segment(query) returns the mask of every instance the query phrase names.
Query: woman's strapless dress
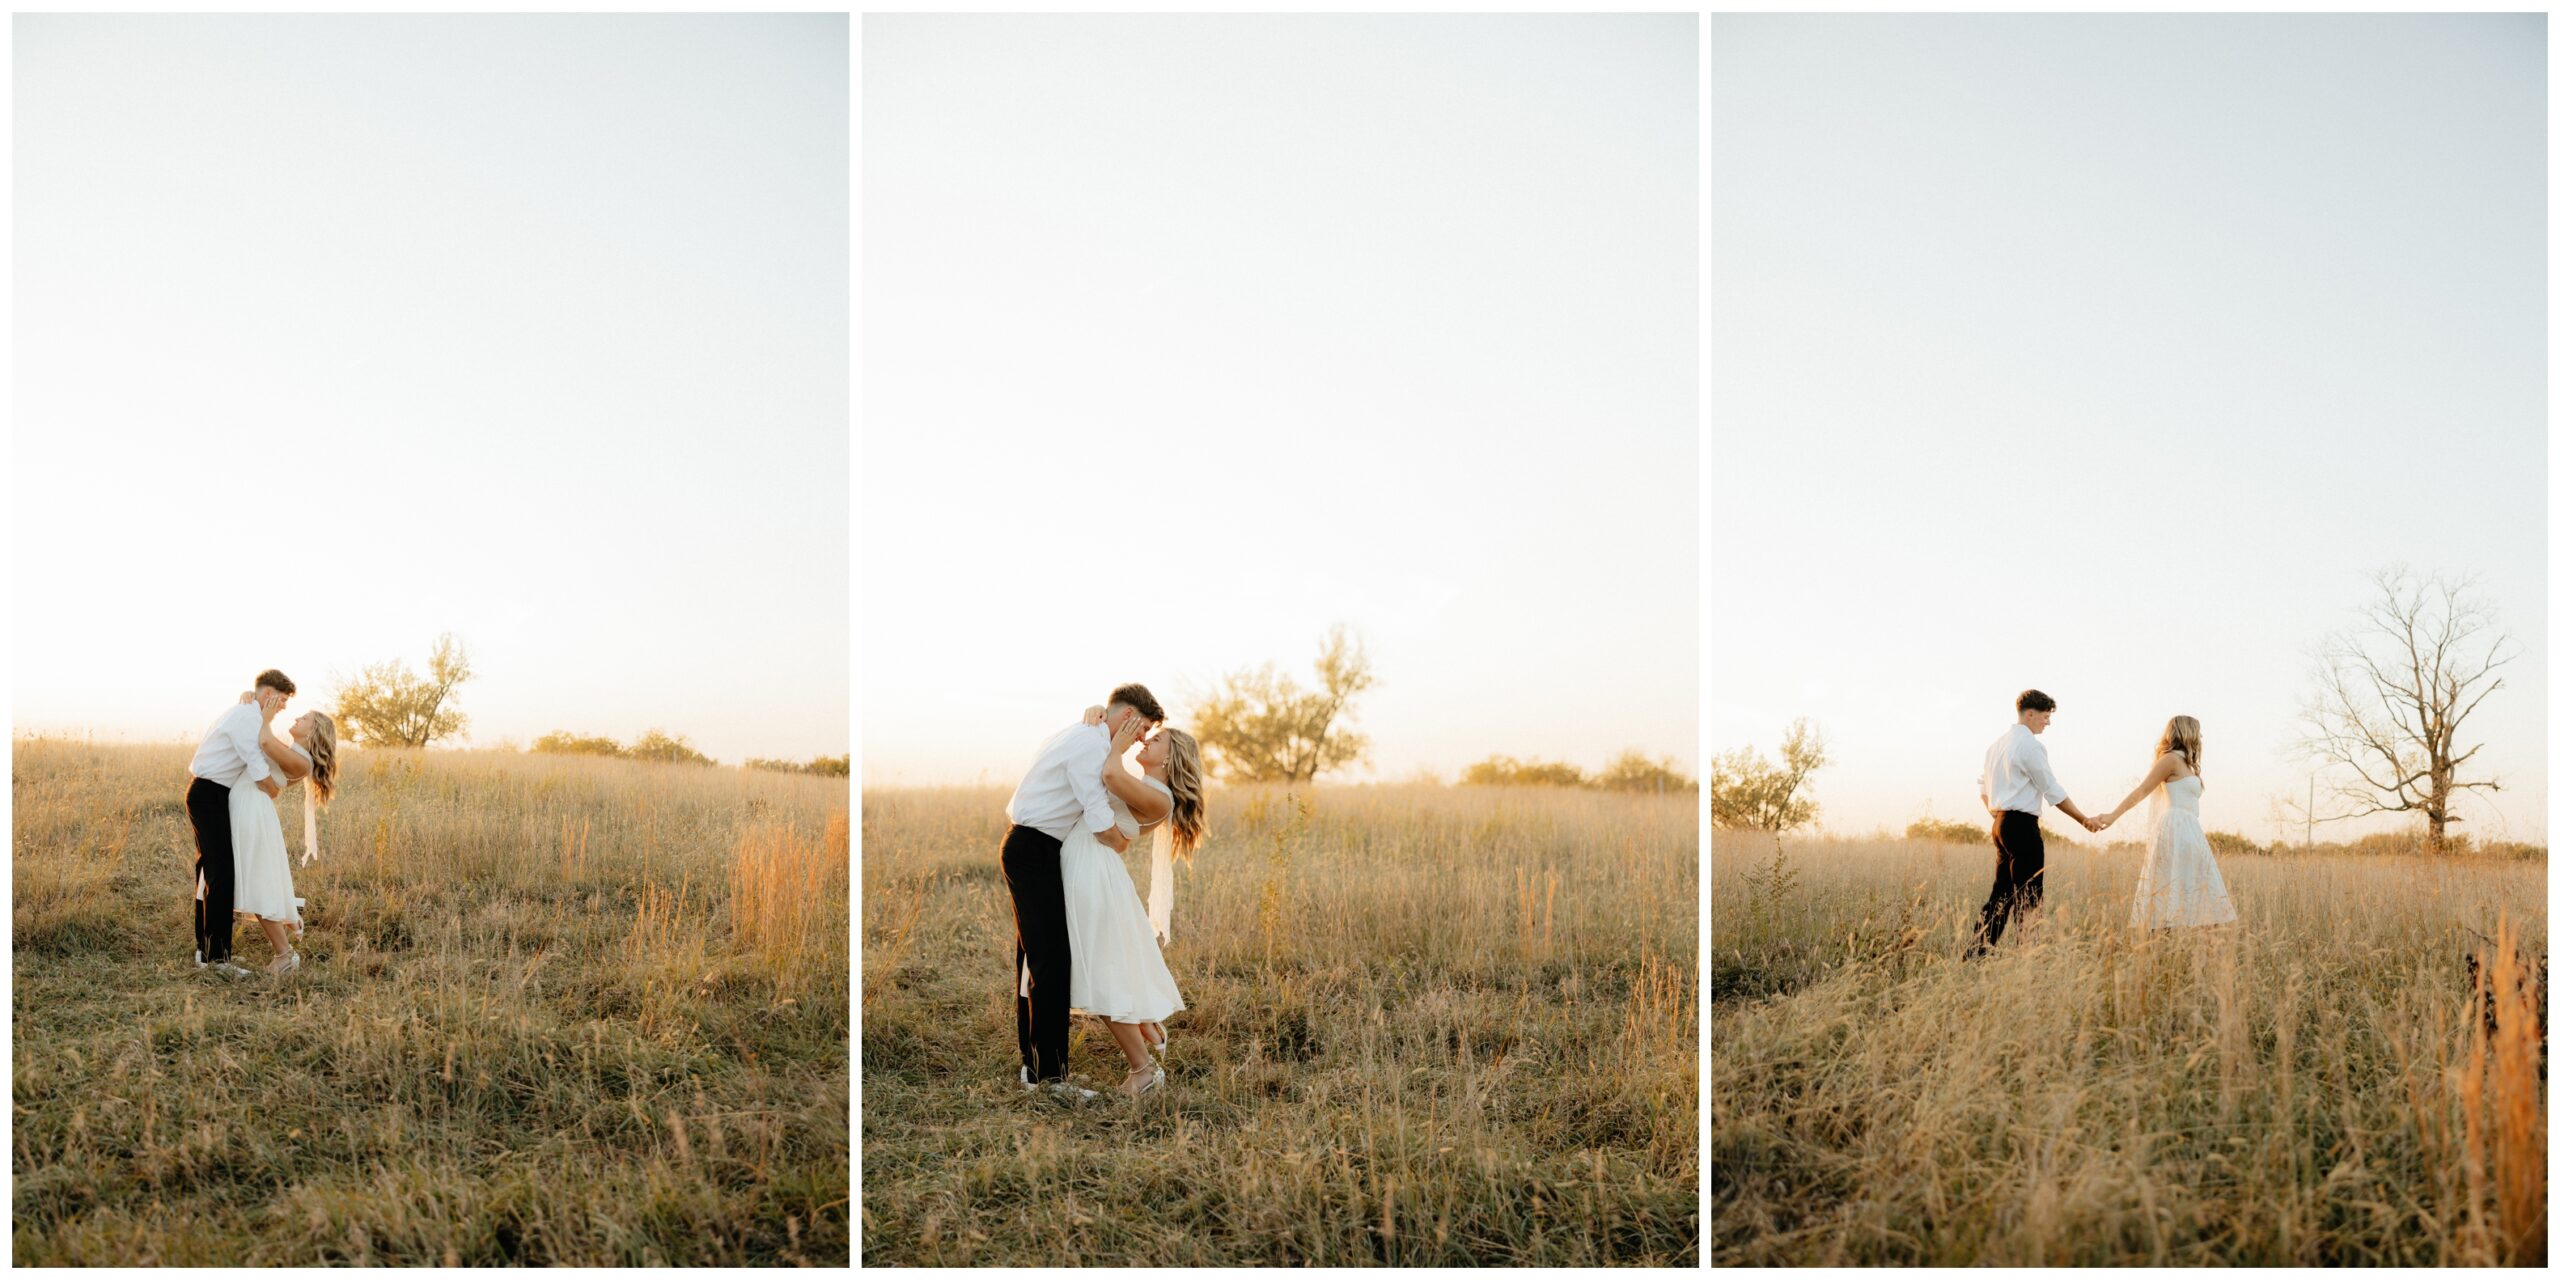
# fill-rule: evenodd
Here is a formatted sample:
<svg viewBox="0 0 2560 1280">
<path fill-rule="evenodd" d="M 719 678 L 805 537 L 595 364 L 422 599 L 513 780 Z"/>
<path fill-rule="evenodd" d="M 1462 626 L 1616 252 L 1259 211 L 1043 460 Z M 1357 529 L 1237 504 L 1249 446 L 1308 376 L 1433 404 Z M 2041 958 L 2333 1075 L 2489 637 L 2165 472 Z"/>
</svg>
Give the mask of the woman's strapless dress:
<svg viewBox="0 0 2560 1280">
<path fill-rule="evenodd" d="M 2199 776 L 2191 776 L 2163 784 L 2148 851 L 2135 892 L 2132 919 L 2136 928 L 2159 929 L 2221 924 L 2235 921 L 2237 914 L 2201 824 L 2199 800 L 2203 785 Z"/>
</svg>

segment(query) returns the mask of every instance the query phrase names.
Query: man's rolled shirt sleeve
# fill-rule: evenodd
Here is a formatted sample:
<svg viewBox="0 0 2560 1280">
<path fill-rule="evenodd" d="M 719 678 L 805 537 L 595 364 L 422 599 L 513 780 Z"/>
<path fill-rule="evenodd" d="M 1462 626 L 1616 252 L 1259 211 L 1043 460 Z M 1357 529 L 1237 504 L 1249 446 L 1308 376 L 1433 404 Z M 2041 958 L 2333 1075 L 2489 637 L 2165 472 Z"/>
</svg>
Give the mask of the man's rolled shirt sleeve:
<svg viewBox="0 0 2560 1280">
<path fill-rule="evenodd" d="M 2022 754 L 2022 760 L 2031 781 L 2048 803 L 2058 806 L 2069 798 L 2051 770 L 2048 757 L 2040 744 L 2030 740 L 2027 751 Z"/>
<path fill-rule="evenodd" d="M 260 743 L 262 724 L 250 703 L 231 713 L 225 727 L 225 734 L 244 758 L 244 769 L 237 784 L 252 784 L 270 777 L 271 770 Z"/>
<path fill-rule="evenodd" d="M 1067 765 L 1070 781 L 1078 800 L 1084 806 L 1085 828 L 1096 836 L 1117 826 L 1117 818 L 1110 805 L 1108 794 L 1101 780 L 1101 771 L 1108 755 L 1108 739 L 1088 734 L 1074 744 Z"/>
</svg>

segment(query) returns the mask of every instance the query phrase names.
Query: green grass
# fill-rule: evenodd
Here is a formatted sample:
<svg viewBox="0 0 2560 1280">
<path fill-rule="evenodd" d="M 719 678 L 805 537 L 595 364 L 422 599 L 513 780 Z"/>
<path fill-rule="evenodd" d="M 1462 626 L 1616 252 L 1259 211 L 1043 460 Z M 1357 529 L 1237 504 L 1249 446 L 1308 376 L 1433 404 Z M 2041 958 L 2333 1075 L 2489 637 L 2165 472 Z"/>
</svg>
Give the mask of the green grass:
<svg viewBox="0 0 2560 1280">
<path fill-rule="evenodd" d="M 1227 789 L 1211 797 L 1212 840 L 1179 873 L 1170 964 L 1189 1007 L 1169 1020 L 1171 1093 L 1139 1106 L 1113 1096 L 1083 1107 L 1023 1096 L 1015 1086 L 1011 908 L 998 863 L 1002 791 L 867 791 L 863 807 L 863 1232 L 865 1265 L 1697 1265 L 1699 1236 L 1696 918 L 1697 799 L 1536 790 L 1404 788 Z M 1071 1064 L 1098 1086 L 1120 1079 L 1120 1057 L 1098 1025 L 1076 1028 Z"/>
<path fill-rule="evenodd" d="M 193 970 L 188 917 L 192 838 L 183 807 L 186 749 L 16 741 L 13 912 L 14 1261 L 20 1265 L 844 1265 L 850 1261 L 846 793 L 841 781 L 766 773 L 477 753 L 352 752 L 336 806 L 323 817 L 323 859 L 294 873 L 308 923 L 299 975 L 227 984 Z M 235 944 L 244 964 L 264 963 L 267 943 L 246 926 Z"/>
</svg>

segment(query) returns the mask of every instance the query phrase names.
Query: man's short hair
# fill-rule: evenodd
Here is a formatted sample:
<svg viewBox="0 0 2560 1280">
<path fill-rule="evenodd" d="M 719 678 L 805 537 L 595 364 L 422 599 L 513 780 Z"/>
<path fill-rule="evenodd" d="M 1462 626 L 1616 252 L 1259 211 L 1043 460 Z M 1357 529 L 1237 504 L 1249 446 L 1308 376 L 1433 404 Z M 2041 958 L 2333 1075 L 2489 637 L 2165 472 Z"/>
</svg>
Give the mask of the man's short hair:
<svg viewBox="0 0 2560 1280">
<path fill-rule="evenodd" d="M 2030 711 L 2051 712 L 2056 709 L 2057 704 L 2052 697 L 2036 689 L 2030 688 L 2021 693 L 2016 700 L 2016 708 L 2020 715 Z"/>
<path fill-rule="evenodd" d="M 1148 720 L 1160 723 L 1166 718 L 1162 707 L 1146 687 L 1137 683 L 1128 683 L 1117 687 L 1111 693 L 1107 701 L 1109 705 L 1124 705 L 1132 708 Z"/>
<path fill-rule="evenodd" d="M 296 694 L 296 686 L 286 675 L 279 670 L 271 668 L 259 674 L 254 681 L 256 686 L 273 689 L 290 697 Z"/>
</svg>

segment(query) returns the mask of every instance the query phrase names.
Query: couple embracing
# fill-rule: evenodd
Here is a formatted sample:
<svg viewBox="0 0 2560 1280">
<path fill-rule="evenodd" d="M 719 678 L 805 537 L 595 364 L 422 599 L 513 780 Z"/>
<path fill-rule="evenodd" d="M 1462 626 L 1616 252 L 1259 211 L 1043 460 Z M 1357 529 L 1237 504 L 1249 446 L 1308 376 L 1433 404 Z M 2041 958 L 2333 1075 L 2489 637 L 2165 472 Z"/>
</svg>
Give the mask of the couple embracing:
<svg viewBox="0 0 2560 1280">
<path fill-rule="evenodd" d="M 308 711 L 289 726 L 290 741 L 276 735 L 271 723 L 297 689 L 281 671 L 270 669 L 256 677 L 253 688 L 210 726 L 191 762 L 186 805 L 198 851 L 194 869 L 195 965 L 230 980 L 250 977 L 251 972 L 232 961 L 232 941 L 238 917 L 259 925 L 275 956 L 263 971 L 279 978 L 300 968 L 300 957 L 288 938 L 301 930 L 303 901 L 295 893 L 276 799 L 287 785 L 305 783 L 305 864 L 316 842 L 316 808 L 334 795 L 336 773 L 334 721 L 324 713 Z"/>
<path fill-rule="evenodd" d="M 1186 1007 L 1160 949 L 1170 938 L 1172 859 L 1189 858 L 1206 835 L 1203 774 L 1198 743 L 1188 732 L 1163 726 L 1164 710 L 1143 684 L 1123 684 L 1084 718 L 1048 739 L 1005 808 L 1010 823 L 1000 857 L 1016 920 L 1015 987 L 1021 1087 L 1077 1101 L 1099 1096 L 1067 1080 L 1069 1014 L 1078 1011 L 1104 1020 L 1130 1068 L 1118 1091 L 1134 1099 L 1164 1088 L 1162 1019 Z M 1149 902 L 1142 906 L 1121 856 L 1141 833 L 1154 831 Z M 1134 776 L 1122 760 L 1137 745 Z"/>
</svg>

